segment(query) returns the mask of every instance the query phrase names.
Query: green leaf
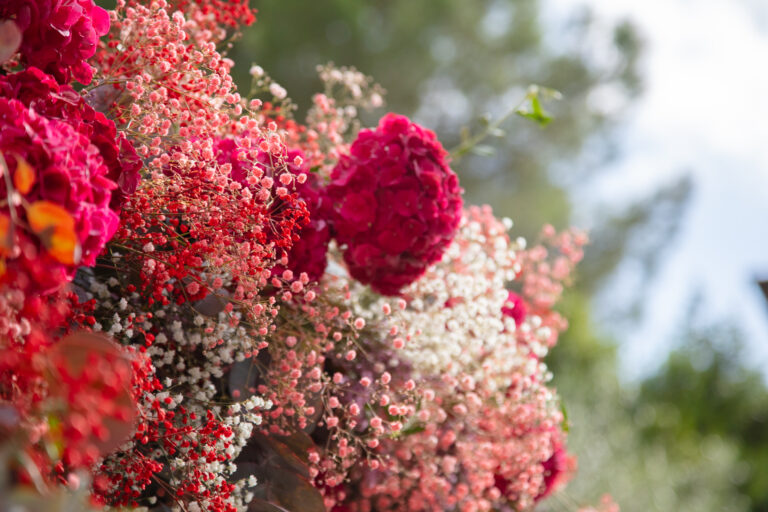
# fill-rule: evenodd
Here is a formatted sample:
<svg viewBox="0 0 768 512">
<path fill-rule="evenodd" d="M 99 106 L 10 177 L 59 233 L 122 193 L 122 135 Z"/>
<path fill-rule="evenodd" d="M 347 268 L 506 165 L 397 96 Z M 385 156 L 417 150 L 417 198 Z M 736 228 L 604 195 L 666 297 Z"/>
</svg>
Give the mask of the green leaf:
<svg viewBox="0 0 768 512">
<path fill-rule="evenodd" d="M 562 428 L 564 432 L 568 433 L 570 429 L 570 423 L 569 423 L 567 410 L 563 402 L 560 402 L 560 409 L 563 416 Z"/>
<path fill-rule="evenodd" d="M 415 434 L 421 432 L 425 430 L 425 426 L 422 424 L 414 424 L 400 431 L 401 435 L 402 436 L 406 436 Z"/>
<path fill-rule="evenodd" d="M 488 145 L 475 145 L 469 150 L 474 154 L 481 156 L 491 156 L 495 154 L 495 151 L 493 147 Z"/>
<path fill-rule="evenodd" d="M 503 130 L 499 128 L 492 128 L 488 130 L 489 135 L 500 138 L 506 136 L 506 132 Z"/>
<path fill-rule="evenodd" d="M 523 103 L 515 112 L 517 115 L 533 121 L 544 127 L 552 121 L 553 117 L 543 108 L 542 99 L 553 100 L 561 99 L 562 95 L 554 89 L 544 88 L 535 85 L 531 85 Z"/>
</svg>

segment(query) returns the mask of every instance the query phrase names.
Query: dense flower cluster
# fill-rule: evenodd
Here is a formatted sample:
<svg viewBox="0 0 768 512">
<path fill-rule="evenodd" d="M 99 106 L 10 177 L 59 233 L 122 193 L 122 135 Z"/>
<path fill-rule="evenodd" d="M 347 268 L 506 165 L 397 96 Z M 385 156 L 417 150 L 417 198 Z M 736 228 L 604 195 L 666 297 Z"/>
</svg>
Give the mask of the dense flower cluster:
<svg viewBox="0 0 768 512">
<path fill-rule="evenodd" d="M 234 139 L 229 138 L 216 141 L 214 148 L 219 165 L 229 164 L 232 168 L 230 175 L 233 180 L 245 187 L 254 184 L 249 182 L 249 176 L 254 171 L 260 176 L 267 176 L 267 181 L 259 184 L 270 185 L 273 191 L 279 198 L 274 210 L 290 206 L 277 191 L 280 187 L 284 189 L 292 184 L 295 189 L 295 194 L 290 200 L 298 199 L 307 211 L 307 218 L 302 221 L 303 226 L 292 235 L 292 246 L 283 253 L 288 262 L 287 268 L 296 275 L 306 272 L 311 281 L 318 281 L 326 269 L 326 253 L 331 234 L 328 223 L 325 219 L 329 217 L 327 201 L 324 196 L 318 177 L 311 172 L 305 155 L 301 150 L 285 148 L 279 156 L 280 160 L 284 162 L 288 172 L 279 181 L 269 177 L 269 171 L 276 157 L 268 152 L 259 152 L 254 163 L 247 159 L 247 149 L 238 146 Z M 273 274 L 282 274 L 285 266 L 273 267 Z M 254 139 L 253 144 L 258 146 L 262 141 Z"/>
<path fill-rule="evenodd" d="M 0 4 L 0 20 L 12 19 L 23 33 L 21 46 L 19 50 L 23 61 L 27 65 L 37 67 L 54 76 L 59 82 L 67 83 L 74 79 L 84 84 L 91 83 L 93 71 L 87 61 L 95 53 L 99 38 L 109 31 L 109 15 L 105 10 L 94 4 L 93 0 L 8 0 Z"/>
<path fill-rule="evenodd" d="M 431 131 L 423 129 L 403 116 L 390 114 L 381 119 L 377 130 L 363 130 L 352 145 L 349 156 L 342 156 L 333 171 L 327 192 L 334 210 L 333 227 L 337 241 L 346 246 L 344 257 L 351 275 L 381 293 L 392 295 L 422 276 L 428 266 L 440 260 L 443 252 L 452 239 L 458 226 L 462 205 L 457 177 L 447 165 L 447 154 Z"/>
<path fill-rule="evenodd" d="M 230 73 L 234 63 L 219 52 L 239 25 L 255 21 L 246 1 L 192 0 L 119 0 L 109 18 L 89 0 L 12 0 L 0 6 L 0 18 L 23 28 L 20 56 L 5 63 L 0 82 L 0 398 L 0 450 L 21 463 L 8 468 L 12 483 L 50 498 L 64 488 L 89 495 L 92 507 L 145 507 L 151 510 L 235 512 L 239 510 L 340 511 L 401 510 L 529 510 L 564 483 L 575 465 L 566 448 L 565 421 L 543 359 L 567 324 L 554 308 L 583 250 L 584 235 L 545 228 L 541 243 L 530 249 L 509 235 L 512 221 L 496 219 L 488 207 L 463 209 L 460 185 L 436 136 L 402 116 L 386 114 L 375 129 L 360 129 L 359 109 L 381 107 L 383 90 L 354 68 L 319 67 L 326 91 L 315 96 L 305 122 L 297 121 L 289 95 L 256 64 L 251 67 L 254 89 L 247 99 L 237 91 Z M 71 77 L 91 85 L 81 92 L 66 84 Z"/>
<path fill-rule="evenodd" d="M 472 208 L 464 215 L 462 226 L 442 261 L 427 271 L 426 275 L 403 291 L 410 301 L 394 315 L 411 328 L 398 343 L 403 358 L 424 386 L 420 408 L 403 428 L 411 434 L 385 442 L 384 450 L 392 455 L 384 471 L 363 471 L 354 475 L 356 483 L 345 506 L 350 510 L 401 510 L 406 503 L 408 510 L 495 510 L 508 503 L 525 510 L 558 486 L 572 469 L 571 459 L 563 449 L 562 416 L 553 393 L 546 385 L 549 373 L 539 359 L 546 353 L 555 332 L 541 326 L 541 317 L 526 313 L 520 304 L 521 321 L 518 326 L 508 315 L 509 292 L 504 288 L 509 281 L 543 279 L 536 268 L 523 266 L 528 253 L 522 240 L 512 242 L 506 234 L 511 223 L 496 220 L 488 208 Z M 581 254 L 573 254 L 559 279 L 566 279 Z M 547 254 L 544 246 L 536 246 L 531 252 Z M 384 307 L 387 299 L 380 299 L 379 307 Z"/>
<path fill-rule="evenodd" d="M 174 2 L 180 10 L 188 12 L 192 18 L 201 23 L 211 23 L 212 27 L 236 28 L 240 25 L 248 26 L 256 21 L 255 12 L 248 4 L 248 0 L 178 0 Z"/>
<path fill-rule="evenodd" d="M 0 197 L 10 198 L 10 205 L 0 210 L 0 218 L 12 249 L 5 247 L 6 271 L 2 279 L 15 284 L 20 289 L 46 293 L 71 278 L 78 263 L 91 264 L 118 227 L 118 215 L 110 207 L 112 192 L 117 186 L 109 177 L 109 171 L 97 147 L 92 143 L 90 126 L 75 114 L 69 122 L 40 114 L 17 99 L 0 96 L 0 150 L 8 173 L 13 177 L 13 189 L 7 179 L 0 183 Z"/>
</svg>

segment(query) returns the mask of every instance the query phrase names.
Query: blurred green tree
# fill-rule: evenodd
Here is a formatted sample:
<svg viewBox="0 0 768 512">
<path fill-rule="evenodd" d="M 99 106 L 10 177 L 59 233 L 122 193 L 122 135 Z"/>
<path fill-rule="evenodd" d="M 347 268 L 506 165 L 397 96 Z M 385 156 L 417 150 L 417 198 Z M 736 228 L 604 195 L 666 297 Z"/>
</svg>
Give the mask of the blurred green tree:
<svg viewBox="0 0 768 512">
<path fill-rule="evenodd" d="M 740 462 L 728 479 L 750 499 L 750 510 L 754 512 L 768 512 L 768 392 L 763 375 L 757 371 L 745 368 L 742 350 L 744 344 L 743 335 L 738 328 L 723 322 L 700 322 L 685 325 L 681 337 L 685 342 L 680 348 L 671 354 L 662 369 L 655 375 L 643 382 L 635 409 L 636 414 L 648 416 L 641 426 L 644 438 L 651 442 L 663 442 L 671 456 L 679 456 L 681 446 L 680 439 L 702 444 L 706 438 L 717 438 L 732 443 L 737 449 Z"/>
<path fill-rule="evenodd" d="M 572 426 L 568 441 L 569 447 L 579 458 L 579 471 L 563 492 L 541 508 L 546 511 L 564 510 L 561 503 L 595 503 L 603 492 L 609 492 L 620 505 L 622 512 L 681 512 L 722 511 L 736 512 L 761 511 L 748 487 L 760 488 L 761 466 L 754 465 L 755 474 L 747 471 L 742 452 L 748 447 L 737 434 L 728 435 L 694 426 L 701 416 L 718 415 L 707 393 L 688 393 L 678 380 L 666 376 L 671 363 L 645 383 L 623 383 L 617 374 L 615 345 L 602 337 L 593 323 L 589 298 L 579 289 L 569 293 L 563 305 L 563 312 L 569 320 L 569 328 L 547 361 L 554 374 L 554 382 L 560 394 Z M 703 375 L 692 365 L 698 352 L 691 345 L 691 350 L 672 354 L 670 361 L 689 370 L 684 378 L 696 389 L 703 388 Z M 735 358 L 729 357 L 734 380 L 745 374 Z M 750 402 L 765 392 L 763 388 L 755 388 L 744 401 Z M 683 333 L 682 339 L 690 338 L 688 333 Z M 726 417 L 722 423 L 731 423 Z"/>
</svg>

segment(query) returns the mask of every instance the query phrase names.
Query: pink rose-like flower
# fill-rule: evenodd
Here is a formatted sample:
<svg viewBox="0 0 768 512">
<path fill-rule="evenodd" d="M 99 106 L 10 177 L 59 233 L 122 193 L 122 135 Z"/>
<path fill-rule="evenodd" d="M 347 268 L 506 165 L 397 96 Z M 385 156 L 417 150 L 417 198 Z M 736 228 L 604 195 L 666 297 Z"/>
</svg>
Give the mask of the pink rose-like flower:
<svg viewBox="0 0 768 512">
<path fill-rule="evenodd" d="M 295 179 L 295 192 L 306 208 L 309 214 L 309 219 L 298 232 L 298 237 L 287 252 L 288 262 L 287 267 L 277 266 L 273 268 L 272 275 L 280 275 L 286 268 L 292 271 L 295 276 L 299 276 L 302 272 L 306 272 L 311 281 L 318 281 L 324 272 L 327 264 L 327 251 L 330 238 L 330 228 L 328 222 L 327 199 L 316 175 L 310 172 L 306 157 L 300 150 L 287 150 L 283 156 L 287 169 L 295 178 L 302 174 L 307 175 L 304 184 Z M 220 139 L 215 145 L 214 149 L 218 164 L 232 164 L 231 178 L 246 187 L 250 163 L 249 159 L 240 159 L 237 154 L 248 151 L 238 147 L 234 139 Z M 273 174 L 273 157 L 265 152 L 259 152 L 255 164 L 269 177 L 274 179 L 273 189 L 281 186 L 280 181 Z M 273 206 L 272 210 L 280 210 L 282 203 L 279 198 Z M 302 162 L 298 167 L 296 162 Z"/>
<path fill-rule="evenodd" d="M 108 169 L 106 177 L 117 184 L 117 188 L 111 192 L 110 207 L 118 213 L 127 198 L 135 192 L 139 181 L 142 163 L 133 146 L 123 134 L 117 132 L 114 122 L 95 110 L 86 103 L 82 96 L 68 85 L 60 85 L 49 75 L 34 67 L 20 72 L 0 77 L 0 97 L 16 99 L 45 117 L 63 121 L 73 126 L 80 133 L 86 136 L 98 150 Z"/>
<path fill-rule="evenodd" d="M 333 210 L 332 227 L 338 243 L 347 245 L 343 256 L 352 276 L 382 294 L 395 295 L 422 275 L 430 265 L 438 261 L 456 233 L 461 219 L 462 201 L 458 178 L 448 165 L 448 155 L 432 131 L 423 128 L 403 116 L 388 113 L 374 130 L 362 130 L 351 147 L 350 155 L 341 157 L 333 171 L 327 193 Z"/>
<path fill-rule="evenodd" d="M 110 25 L 109 16 L 105 10 L 95 5 L 93 0 L 4 0 L 0 5 L 0 20 L 13 19 L 22 32 L 22 41 L 19 50 L 23 62 L 31 66 L 35 66 L 51 74 L 61 83 L 67 83 L 74 79 L 84 84 L 91 83 L 93 71 L 86 61 L 94 55 L 99 37 L 107 33 Z"/>
<path fill-rule="evenodd" d="M 93 265 L 97 256 L 118 227 L 119 217 L 109 206 L 116 184 L 108 178 L 108 169 L 97 147 L 90 142 L 88 134 L 78 131 L 78 124 L 42 116 L 18 100 L 0 97 L 0 151 L 14 180 L 21 171 L 20 165 L 28 166 L 34 174 L 34 181 L 20 193 L 24 200 L 22 204 L 10 206 L 19 222 L 11 232 L 15 234 L 12 245 L 17 248 L 9 253 L 3 280 L 10 280 L 19 288 L 44 293 L 52 290 L 71 279 L 78 264 Z M 23 229 L 27 225 L 25 204 L 34 204 L 39 201 L 52 203 L 64 209 L 71 216 L 80 250 L 80 259 L 73 264 L 63 263 L 50 255 L 36 236 Z M 7 197 L 6 180 L 0 180 L 0 197 Z M 6 219 L 11 218 L 7 204 L 0 212 Z"/>
</svg>

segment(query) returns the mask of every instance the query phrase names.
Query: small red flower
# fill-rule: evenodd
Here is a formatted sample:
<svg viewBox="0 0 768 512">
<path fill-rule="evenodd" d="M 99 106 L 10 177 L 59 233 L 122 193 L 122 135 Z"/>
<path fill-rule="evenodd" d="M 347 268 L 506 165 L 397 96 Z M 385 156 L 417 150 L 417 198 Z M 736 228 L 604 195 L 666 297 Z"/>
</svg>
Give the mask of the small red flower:
<svg viewBox="0 0 768 512">
<path fill-rule="evenodd" d="M 555 439 L 553 442 L 553 455 L 541 464 L 544 470 L 544 487 L 539 494 L 534 500 L 538 501 L 546 497 L 556 490 L 568 480 L 575 467 L 575 459 L 567 453 L 561 439 Z"/>
</svg>

